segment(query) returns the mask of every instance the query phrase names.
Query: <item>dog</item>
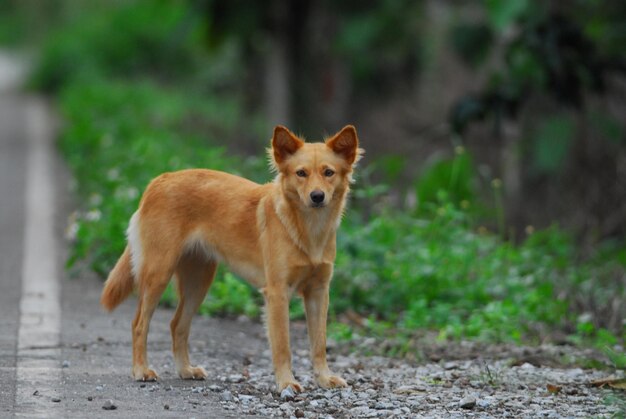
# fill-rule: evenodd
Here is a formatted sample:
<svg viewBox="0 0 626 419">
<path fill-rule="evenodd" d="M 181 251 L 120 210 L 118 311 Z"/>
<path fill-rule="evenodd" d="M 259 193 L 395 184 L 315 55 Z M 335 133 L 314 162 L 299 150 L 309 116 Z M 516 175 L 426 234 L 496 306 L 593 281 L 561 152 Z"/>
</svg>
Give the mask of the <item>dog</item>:
<svg viewBox="0 0 626 419">
<path fill-rule="evenodd" d="M 162 174 L 150 182 L 141 199 L 138 210 L 131 217 L 127 231 L 127 246 L 106 280 L 101 297 L 101 305 L 110 312 L 136 289 L 138 294 L 138 305 L 132 325 L 132 376 L 138 381 L 155 381 L 159 376 L 148 365 L 146 345 L 150 320 L 162 294 L 171 278 L 175 277 L 179 302 L 170 326 L 176 370 L 182 379 L 204 379 L 208 376 L 204 368 L 190 365 L 188 346 L 191 321 L 212 283 L 219 262 L 263 292 L 265 304 L 265 320 L 278 392 L 290 386 L 296 393 L 304 390 L 292 374 L 289 332 L 289 301 L 294 293 L 303 298 L 314 374 L 317 384 L 323 388 L 346 387 L 347 382 L 328 368 L 326 356 L 326 327 L 330 284 L 336 252 L 336 235 L 346 204 L 354 168 L 363 153 L 354 126 L 348 125 L 324 142 L 308 143 L 282 126 L 275 127 L 268 152 L 271 166 L 276 175 L 274 181 L 263 185 L 224 172 L 202 169 L 192 169 Z"/>
</svg>

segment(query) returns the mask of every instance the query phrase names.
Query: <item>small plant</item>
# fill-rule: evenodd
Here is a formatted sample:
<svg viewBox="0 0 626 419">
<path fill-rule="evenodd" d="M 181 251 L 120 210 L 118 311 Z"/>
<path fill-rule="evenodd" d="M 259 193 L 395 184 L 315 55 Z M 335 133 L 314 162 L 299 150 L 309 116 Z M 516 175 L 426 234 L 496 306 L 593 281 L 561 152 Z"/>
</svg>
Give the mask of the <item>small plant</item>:
<svg viewBox="0 0 626 419">
<path fill-rule="evenodd" d="M 497 388 L 502 385 L 502 381 L 501 372 L 498 370 L 490 368 L 488 364 L 483 360 L 483 368 L 480 375 L 480 381 L 491 387 Z"/>
</svg>

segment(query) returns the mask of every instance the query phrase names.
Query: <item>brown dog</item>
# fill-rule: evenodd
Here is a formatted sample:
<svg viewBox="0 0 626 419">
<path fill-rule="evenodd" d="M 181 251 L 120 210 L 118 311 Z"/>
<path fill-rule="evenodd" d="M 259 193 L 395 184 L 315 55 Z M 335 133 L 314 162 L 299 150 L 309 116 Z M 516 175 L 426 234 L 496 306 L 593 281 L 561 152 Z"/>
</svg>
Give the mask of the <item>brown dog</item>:
<svg viewBox="0 0 626 419">
<path fill-rule="evenodd" d="M 326 388 L 346 386 L 346 382 L 329 370 L 326 359 L 326 326 L 330 284 L 336 252 L 336 233 L 345 205 L 354 166 L 362 154 L 354 127 L 348 125 L 324 143 L 306 143 L 281 126 L 274 129 L 270 158 L 277 175 L 273 183 L 259 185 L 243 178 L 217 171 L 194 169 L 163 174 L 150 182 L 128 227 L 128 245 L 105 283 L 100 304 L 111 311 L 137 287 L 139 300 L 132 326 L 133 348 L 133 377 L 138 380 L 157 380 L 157 373 L 148 367 L 146 345 L 150 319 L 170 278 L 175 275 L 180 301 L 171 324 L 174 360 L 180 377 L 184 379 L 204 379 L 208 374 L 203 368 L 189 365 L 188 342 L 191 320 L 209 289 L 219 262 L 224 262 L 237 274 L 263 291 L 266 304 L 266 321 L 278 391 L 290 386 L 296 391 L 303 390 L 292 374 L 289 335 L 289 301 L 294 292 L 304 299 L 314 374 L 319 385 Z"/>
</svg>

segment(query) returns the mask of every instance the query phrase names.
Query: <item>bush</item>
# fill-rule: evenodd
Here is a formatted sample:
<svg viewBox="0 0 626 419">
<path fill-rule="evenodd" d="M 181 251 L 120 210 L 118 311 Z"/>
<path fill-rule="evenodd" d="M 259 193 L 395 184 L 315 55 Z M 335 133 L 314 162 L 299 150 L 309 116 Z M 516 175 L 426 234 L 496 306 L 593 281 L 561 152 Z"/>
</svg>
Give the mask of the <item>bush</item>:
<svg viewBox="0 0 626 419">
<path fill-rule="evenodd" d="M 576 263 L 574 240 L 556 227 L 531 234 L 520 246 L 505 242 L 482 227 L 477 230 L 471 216 L 448 201 L 442 200 L 421 218 L 397 212 L 384 213 L 365 224 L 351 222 L 347 219 L 340 234 L 332 300 L 334 309 L 339 312 L 349 309 L 372 314 L 375 320 L 390 322 L 408 331 L 426 328 L 440 330 L 442 336 L 462 337 L 468 336 L 497 341 L 527 338 L 545 339 L 554 330 L 574 334 L 580 311 L 575 300 L 591 274 L 595 283 L 618 279 L 618 272 L 608 272 L 601 262 Z M 593 336 L 603 323 L 601 312 L 588 315 L 587 336 Z M 587 299 L 593 306 L 608 300 L 596 290 L 587 294 Z M 623 295 L 623 290 L 616 281 L 610 285 L 611 292 Z"/>
<path fill-rule="evenodd" d="M 203 55 L 197 52 L 202 48 L 203 30 L 201 22 L 183 2 L 155 1 L 126 2 L 114 7 L 106 7 L 90 10 L 52 34 L 43 51 L 31 81 L 35 88 L 50 92 L 56 92 L 67 83 L 105 77 L 143 77 L 150 76 L 166 80 L 191 74 L 198 68 Z"/>
</svg>

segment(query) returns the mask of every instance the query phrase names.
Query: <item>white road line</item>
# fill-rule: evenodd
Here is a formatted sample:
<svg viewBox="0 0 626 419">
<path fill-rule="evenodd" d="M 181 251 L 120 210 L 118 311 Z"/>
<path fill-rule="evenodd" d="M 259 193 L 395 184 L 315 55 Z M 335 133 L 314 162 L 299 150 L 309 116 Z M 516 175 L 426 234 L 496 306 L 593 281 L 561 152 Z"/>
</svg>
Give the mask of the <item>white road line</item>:
<svg viewBox="0 0 626 419">
<path fill-rule="evenodd" d="M 28 101 L 26 108 L 26 118 L 28 147 L 26 175 L 24 256 L 22 271 L 22 295 L 20 305 L 20 320 L 18 338 L 16 404 L 16 416 L 43 417 L 52 415 L 59 405 L 51 400 L 58 395 L 61 374 L 60 367 L 60 334 L 61 310 L 54 237 L 54 213 L 55 203 L 51 135 L 46 107 L 42 101 L 34 99 Z"/>
</svg>

